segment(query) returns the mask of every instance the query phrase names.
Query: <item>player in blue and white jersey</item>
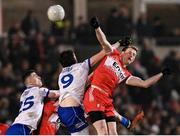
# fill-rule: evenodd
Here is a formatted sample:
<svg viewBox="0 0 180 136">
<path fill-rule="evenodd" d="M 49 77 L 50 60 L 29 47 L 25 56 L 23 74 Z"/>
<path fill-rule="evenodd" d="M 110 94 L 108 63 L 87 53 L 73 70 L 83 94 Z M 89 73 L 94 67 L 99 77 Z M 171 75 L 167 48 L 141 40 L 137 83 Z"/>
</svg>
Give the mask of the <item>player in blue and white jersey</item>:
<svg viewBox="0 0 180 136">
<path fill-rule="evenodd" d="M 6 134 L 9 135 L 30 135 L 33 130 L 37 129 L 37 124 L 38 124 L 42 114 L 44 104 L 43 100 L 47 97 L 52 98 L 57 98 L 59 97 L 59 93 L 56 91 L 50 91 L 49 89 L 42 87 L 42 82 L 40 76 L 39 76 L 32 70 L 29 71 L 24 74 L 23 80 L 24 79 L 25 86 L 27 87 L 22 94 L 20 99 L 21 107 L 19 111 L 19 115 L 16 118 L 12 125 L 8 129 Z"/>
<path fill-rule="evenodd" d="M 84 111 L 81 105 L 83 99 L 86 82 L 88 78 L 88 74 L 91 67 L 96 63 L 105 55 L 104 51 L 99 52 L 99 53 L 92 57 L 88 59 L 87 59 L 81 63 L 77 63 L 77 61 L 74 52 L 70 50 L 61 53 L 60 58 L 60 62 L 63 67 L 62 71 L 59 76 L 58 85 L 59 83 L 60 97 L 59 102 L 60 106 L 58 110 L 58 114 L 61 121 L 68 129 L 71 134 L 88 134 L 88 127 L 87 129 L 88 124 L 85 119 L 84 115 Z"/>
</svg>

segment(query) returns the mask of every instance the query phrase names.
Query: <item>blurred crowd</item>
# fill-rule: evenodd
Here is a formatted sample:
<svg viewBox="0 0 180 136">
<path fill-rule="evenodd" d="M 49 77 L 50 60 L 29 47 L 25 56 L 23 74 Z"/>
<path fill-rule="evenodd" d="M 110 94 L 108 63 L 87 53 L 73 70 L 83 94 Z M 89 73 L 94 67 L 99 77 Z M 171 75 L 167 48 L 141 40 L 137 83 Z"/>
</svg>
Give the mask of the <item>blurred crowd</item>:
<svg viewBox="0 0 180 136">
<path fill-rule="evenodd" d="M 57 83 L 58 75 L 61 70 L 61 68 L 58 63 L 58 55 L 61 50 L 61 43 L 65 44 L 72 41 L 74 44 L 88 43 L 90 35 L 95 38 L 87 22 L 83 21 L 82 17 L 79 17 L 80 24 L 75 28 L 71 28 L 71 24 L 69 20 L 65 20 L 51 25 L 50 31 L 46 32 L 42 32 L 37 19 L 33 17 L 32 11 L 29 10 L 25 18 L 20 22 L 16 22 L 9 28 L 8 35 L 1 38 L 0 41 L 0 123 L 6 123 L 11 124 L 18 113 L 20 104 L 19 99 L 24 87 L 22 80 L 22 74 L 29 69 L 35 69 L 42 78 L 46 87 L 54 89 L 58 89 Z M 168 66 L 172 68 L 174 74 L 169 76 L 163 77 L 163 79 L 155 85 L 147 89 L 143 89 L 121 85 L 118 87 L 114 96 L 115 101 L 115 106 L 119 113 L 132 119 L 141 108 L 145 111 L 145 118 L 140 125 L 138 125 L 134 133 L 137 134 L 163 134 L 167 135 L 174 134 L 180 134 L 180 59 L 180 55 L 178 51 L 174 50 L 170 51 L 168 55 L 161 60 L 155 53 L 148 39 L 144 38 L 141 42 L 141 48 L 138 59 L 129 67 L 130 71 L 135 75 L 145 79 L 150 76 L 159 72 L 163 66 Z M 113 9 L 107 20 L 106 31 L 108 36 L 122 36 L 131 35 L 135 27 L 139 37 L 163 36 L 167 34 L 159 18 L 155 18 L 153 23 L 149 24 L 144 14 L 140 17 L 138 23 L 134 26 L 131 22 L 129 14 L 126 6 L 122 6 L 119 10 Z M 118 125 L 118 134 L 134 134 L 120 125 Z M 180 35 L 180 30 L 178 30 L 172 35 L 179 37 Z"/>
</svg>

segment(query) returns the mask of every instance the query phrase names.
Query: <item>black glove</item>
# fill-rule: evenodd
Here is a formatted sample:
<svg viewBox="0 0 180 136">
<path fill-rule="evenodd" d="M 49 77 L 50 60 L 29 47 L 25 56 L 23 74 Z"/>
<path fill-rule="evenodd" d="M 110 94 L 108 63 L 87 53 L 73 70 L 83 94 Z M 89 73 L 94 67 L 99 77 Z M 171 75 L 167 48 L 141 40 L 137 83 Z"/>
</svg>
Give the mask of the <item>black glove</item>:
<svg viewBox="0 0 180 136">
<path fill-rule="evenodd" d="M 92 17 L 90 21 L 90 25 L 95 29 L 97 29 L 100 25 L 100 24 L 97 17 Z"/>
<path fill-rule="evenodd" d="M 168 75 L 172 74 L 172 70 L 168 67 L 164 67 L 161 72 L 164 74 L 162 75 Z"/>
<path fill-rule="evenodd" d="M 120 44 L 120 46 L 124 46 L 124 47 L 128 46 L 133 43 L 132 39 L 130 37 L 126 37 L 123 39 L 118 41 Z"/>
</svg>

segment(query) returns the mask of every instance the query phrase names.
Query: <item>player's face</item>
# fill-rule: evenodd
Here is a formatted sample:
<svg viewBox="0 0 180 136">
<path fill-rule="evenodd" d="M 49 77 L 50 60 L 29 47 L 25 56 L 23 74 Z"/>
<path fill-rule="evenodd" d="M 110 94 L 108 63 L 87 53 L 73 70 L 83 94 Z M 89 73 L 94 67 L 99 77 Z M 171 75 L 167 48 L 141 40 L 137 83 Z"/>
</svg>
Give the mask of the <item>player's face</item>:
<svg viewBox="0 0 180 136">
<path fill-rule="evenodd" d="M 33 85 L 41 87 L 42 85 L 41 77 L 39 76 L 34 72 L 32 73 L 31 74 L 29 78 L 29 79 L 32 85 Z"/>
<path fill-rule="evenodd" d="M 124 65 L 128 65 L 132 63 L 132 61 L 133 63 L 135 59 L 137 54 L 137 51 L 131 48 L 128 48 L 123 54 L 123 61 Z"/>
</svg>

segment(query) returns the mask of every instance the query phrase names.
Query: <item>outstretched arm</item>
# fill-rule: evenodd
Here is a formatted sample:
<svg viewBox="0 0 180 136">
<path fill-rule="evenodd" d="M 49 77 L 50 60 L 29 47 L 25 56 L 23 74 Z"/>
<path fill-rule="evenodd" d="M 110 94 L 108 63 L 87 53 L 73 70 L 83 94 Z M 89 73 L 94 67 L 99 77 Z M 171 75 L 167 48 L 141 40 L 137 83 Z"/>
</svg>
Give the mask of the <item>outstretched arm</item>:
<svg viewBox="0 0 180 136">
<path fill-rule="evenodd" d="M 111 51 L 113 50 L 111 45 L 107 40 L 105 35 L 102 30 L 101 30 L 99 21 L 97 17 L 92 17 L 90 21 L 90 25 L 95 29 L 96 35 L 97 38 L 100 44 L 105 51 L 105 53 L 113 52 Z"/>
<path fill-rule="evenodd" d="M 104 33 L 100 27 L 99 26 L 96 30 L 95 28 L 96 36 L 99 42 L 103 48 L 105 50 L 106 54 L 112 52 L 113 48 L 118 48 L 120 46 L 125 46 L 123 47 L 130 45 L 128 44 L 132 44 L 132 41 L 130 37 L 125 37 L 124 39 L 120 40 L 119 40 L 115 43 L 111 45 L 108 41 Z"/>
<path fill-rule="evenodd" d="M 113 48 L 117 48 L 121 45 L 122 46 L 129 46 L 127 45 L 131 42 L 129 42 L 129 38 L 127 38 L 124 40 L 120 40 L 114 44 L 112 45 L 109 43 L 103 31 L 101 30 L 100 25 L 100 24 L 97 17 L 93 17 L 90 21 L 90 25 L 95 29 L 96 35 L 97 38 L 104 51 L 102 51 L 90 58 L 91 66 L 92 66 L 98 62 L 107 54 L 111 53 L 113 50 Z"/>
<path fill-rule="evenodd" d="M 99 26 L 96 30 L 95 28 L 96 36 L 99 42 L 103 49 L 104 49 L 105 53 L 109 53 L 113 51 L 113 49 L 112 45 L 108 42 L 106 37 L 104 33 L 103 32 Z"/>
<path fill-rule="evenodd" d="M 101 49 L 101 51 L 90 58 L 91 66 L 93 66 L 97 63 L 107 54 L 111 52 L 111 48 L 110 50 L 109 48 L 105 46 L 105 48 L 104 46 L 102 51 Z M 121 43 L 117 42 L 111 46 L 114 48 L 118 48 L 120 44 Z"/>
<path fill-rule="evenodd" d="M 127 85 L 135 86 L 145 88 L 147 88 L 154 84 L 158 81 L 160 80 L 160 79 L 163 75 L 164 74 L 161 73 L 157 74 L 145 80 L 142 80 L 141 78 L 134 76 L 129 77 L 126 82 Z"/>
<path fill-rule="evenodd" d="M 154 84 L 160 80 L 162 76 L 171 74 L 171 70 L 170 69 L 166 67 L 166 68 L 163 69 L 161 73 L 160 71 L 160 73 L 153 76 L 145 80 L 142 80 L 141 78 L 133 76 L 129 77 L 126 81 L 127 86 L 128 85 L 140 87 L 147 88 Z"/>
<path fill-rule="evenodd" d="M 132 39 L 129 37 L 125 37 L 125 38 L 120 40 L 114 44 L 112 45 L 110 44 L 101 28 L 100 27 L 99 22 L 97 18 L 98 17 L 94 17 L 90 20 L 92 21 L 90 22 L 92 27 L 95 29 L 96 35 L 97 38 L 99 42 L 103 48 L 105 50 L 106 54 L 112 52 L 113 50 L 113 48 L 118 48 L 120 46 L 125 46 L 123 47 L 128 46 L 131 44 L 132 44 Z"/>
<path fill-rule="evenodd" d="M 112 50 L 111 47 L 111 45 L 109 44 L 100 43 L 103 49 L 104 50 L 102 50 L 98 53 L 92 56 L 90 59 L 91 66 L 93 66 L 103 58 L 106 54 L 108 52 Z M 93 17 L 92 19 L 91 17 L 90 24 L 95 30 L 96 32 L 97 30 L 97 34 L 96 35 L 98 39 L 104 38 L 102 39 L 103 41 L 105 37 L 106 38 L 103 32 L 101 31 L 99 22 L 97 18 L 95 17 Z"/>
<path fill-rule="evenodd" d="M 94 55 L 90 58 L 90 65 L 93 66 L 99 62 L 106 54 L 104 50 L 101 50 L 101 51 Z"/>
</svg>

